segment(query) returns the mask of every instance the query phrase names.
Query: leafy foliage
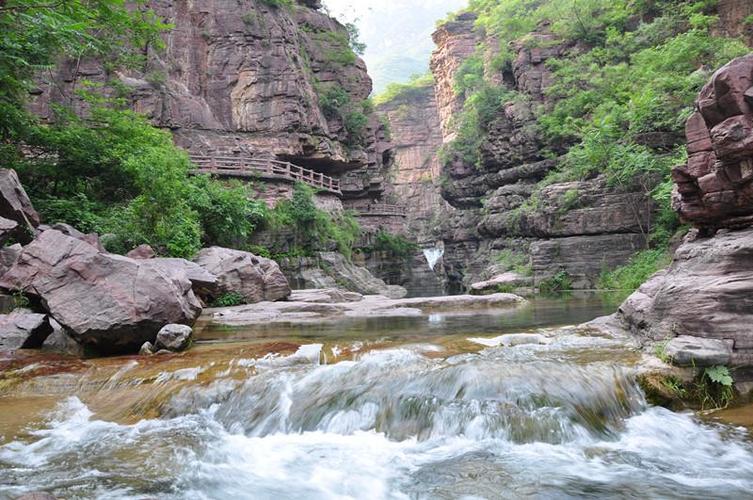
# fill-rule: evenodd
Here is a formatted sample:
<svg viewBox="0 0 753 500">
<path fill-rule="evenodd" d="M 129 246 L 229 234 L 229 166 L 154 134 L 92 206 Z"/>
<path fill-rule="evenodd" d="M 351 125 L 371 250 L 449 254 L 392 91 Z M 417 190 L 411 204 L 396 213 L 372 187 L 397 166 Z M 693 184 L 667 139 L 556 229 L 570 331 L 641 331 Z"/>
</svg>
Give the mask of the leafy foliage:
<svg viewBox="0 0 753 500">
<path fill-rule="evenodd" d="M 540 293 L 545 294 L 554 294 L 572 289 L 572 282 L 570 277 L 566 271 L 562 270 L 553 276 L 540 282 L 538 286 Z"/>
<path fill-rule="evenodd" d="M 714 366 L 705 368 L 696 379 L 696 390 L 703 409 L 716 408 L 723 408 L 729 406 L 734 397 L 734 380 L 729 370 L 726 366 Z"/>
<path fill-rule="evenodd" d="M 220 308 L 218 307 L 231 307 L 245 304 L 246 300 L 244 296 L 239 293 L 235 292 L 230 292 L 224 294 L 220 296 L 211 303 L 210 307 Z"/>
<path fill-rule="evenodd" d="M 671 261 L 669 253 L 663 248 L 644 250 L 634 255 L 626 265 L 610 271 L 603 272 L 599 281 L 599 288 L 609 290 L 619 290 L 631 293 L 640 287 L 651 276 L 658 271 L 666 267 Z"/>
<path fill-rule="evenodd" d="M 25 103 L 29 92 L 34 86 L 33 78 L 37 72 L 50 68 L 62 57 L 78 60 L 87 57 L 98 57 L 108 62 L 108 66 L 134 67 L 144 63 L 143 49 L 148 46 L 160 46 L 159 33 L 166 27 L 150 9 L 145 8 L 142 1 L 134 2 L 137 9 L 127 10 L 121 0 L 70 0 L 63 2 L 41 2 L 34 0 L 9 0 L 4 2 L 0 11 L 0 83 L 0 163 L 17 156 L 15 145 L 24 140 L 36 120 L 26 110 Z"/>
<path fill-rule="evenodd" d="M 350 95 L 342 88 L 338 86 L 324 86 L 320 85 L 318 89 L 319 101 L 320 108 L 327 119 L 334 120 L 341 120 L 346 134 L 346 141 L 349 146 L 359 146 L 364 142 L 369 120 L 367 116 L 373 112 L 373 104 L 368 100 L 357 103 L 353 102 Z"/>
<path fill-rule="evenodd" d="M 353 52 L 358 55 L 363 55 L 367 48 L 365 43 L 361 42 L 359 29 L 357 25 L 351 22 L 345 24 L 345 27 L 348 34 L 348 38 L 350 47 Z"/>
<path fill-rule="evenodd" d="M 519 97 L 495 86 L 487 78 L 488 73 L 510 72 L 514 46 L 536 47 L 557 44 L 570 48 L 561 56 L 545 62 L 554 75 L 546 91 L 547 103 L 535 109 L 538 134 L 549 146 L 548 156 L 561 158 L 556 169 L 539 184 L 539 188 L 552 183 L 590 179 L 603 174 L 611 187 L 621 191 L 642 191 L 650 202 L 634 209 L 637 219 L 648 210 L 657 214 L 642 230 L 652 248 L 665 248 L 680 224 L 671 206 L 670 167 L 687 161 L 682 139 L 684 123 L 691 112 L 695 97 L 714 69 L 749 50 L 740 40 L 716 35 L 715 0 L 688 2 L 677 0 L 470 0 L 469 10 L 477 14 L 477 26 L 501 44 L 492 50 L 482 45 L 456 72 L 455 92 L 466 100 L 463 111 L 455 120 L 456 140 L 442 151 L 444 161 L 480 166 L 479 150 L 491 121 L 505 102 Z M 633 282 L 627 282 L 627 273 L 640 270 L 628 268 L 608 278 L 621 287 L 633 288 Z M 633 264 L 646 272 L 659 264 L 658 251 L 649 266 L 647 253 Z M 512 229 L 533 204 L 527 203 L 510 215 Z M 561 199 L 564 211 L 578 204 L 574 193 Z M 550 37 L 539 37 L 531 35 L 532 31 L 549 31 Z M 664 138 L 659 145 L 653 138 L 658 136 Z M 491 51 L 499 55 L 489 62 Z"/>
<path fill-rule="evenodd" d="M 432 87 L 434 83 L 434 76 L 430 73 L 423 75 L 415 75 L 406 83 L 392 83 L 388 85 L 385 91 L 374 97 L 374 104 L 378 106 L 390 102 L 398 100 L 408 100 L 422 92 L 426 89 Z"/>
<path fill-rule="evenodd" d="M 705 367 L 704 373 L 706 377 L 708 377 L 711 382 L 725 386 L 729 387 L 733 385 L 733 379 L 730 373 L 728 368 L 724 366 Z"/>
<path fill-rule="evenodd" d="M 396 258 L 404 259 L 412 257 L 419 249 L 418 245 L 401 235 L 396 235 L 380 229 L 375 235 L 372 243 L 367 250 L 374 252 L 385 252 Z"/>
<path fill-rule="evenodd" d="M 504 267 L 506 271 L 512 271 L 523 276 L 530 276 L 532 273 L 532 269 L 529 257 L 525 254 L 508 249 L 505 249 L 500 252 L 495 259 L 498 264 Z"/>
<path fill-rule="evenodd" d="M 279 202 L 269 215 L 269 225 L 273 228 L 287 228 L 292 229 L 294 241 L 292 253 L 296 255 L 312 255 L 316 252 L 326 248 L 331 244 L 347 258 L 351 257 L 354 246 L 361 234 L 361 229 L 356 219 L 352 213 L 347 212 L 334 216 L 317 208 L 314 201 L 314 190 L 305 184 L 297 183 L 294 188 L 292 199 Z"/>
</svg>

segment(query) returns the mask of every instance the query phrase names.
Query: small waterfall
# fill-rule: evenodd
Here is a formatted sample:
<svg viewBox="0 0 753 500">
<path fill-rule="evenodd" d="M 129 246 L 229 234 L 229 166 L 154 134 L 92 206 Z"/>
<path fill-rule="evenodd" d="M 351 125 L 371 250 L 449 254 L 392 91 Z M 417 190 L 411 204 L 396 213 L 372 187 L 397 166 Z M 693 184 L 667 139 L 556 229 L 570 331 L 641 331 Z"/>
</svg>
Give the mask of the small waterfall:
<svg viewBox="0 0 753 500">
<path fill-rule="evenodd" d="M 431 270 L 433 271 L 436 265 L 443 256 L 444 254 L 444 249 L 440 248 L 427 248 L 423 250 L 423 252 L 425 257 Z"/>
</svg>

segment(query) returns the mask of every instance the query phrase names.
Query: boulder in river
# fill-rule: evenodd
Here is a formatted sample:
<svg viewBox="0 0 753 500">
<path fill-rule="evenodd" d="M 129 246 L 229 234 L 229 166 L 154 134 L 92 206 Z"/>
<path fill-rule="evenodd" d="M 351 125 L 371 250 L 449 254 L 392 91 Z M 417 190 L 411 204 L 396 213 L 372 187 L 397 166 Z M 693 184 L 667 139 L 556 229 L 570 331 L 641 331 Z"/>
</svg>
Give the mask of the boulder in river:
<svg viewBox="0 0 753 500">
<path fill-rule="evenodd" d="M 217 287 L 208 299 L 216 299 L 224 294 L 235 293 L 240 294 L 247 303 L 255 303 L 263 301 L 274 301 L 287 298 L 291 292 L 289 284 L 276 262 L 247 252 L 219 247 L 210 247 L 200 251 L 194 262 L 213 275 L 217 276 Z"/>
<path fill-rule="evenodd" d="M 52 318 L 50 318 L 50 323 L 52 327 L 52 332 L 45 340 L 41 347 L 42 351 L 71 356 L 80 357 L 85 357 L 86 353 L 84 347 L 72 337 L 68 333 L 63 327 Z"/>
<path fill-rule="evenodd" d="M 18 349 L 24 349 L 37 348 L 41 347 L 46 338 L 52 333 L 53 329 L 50 323 L 47 315 L 34 313 L 23 310 L 18 310 L 5 315 L 0 315 L 0 351 L 14 351 Z"/>
<path fill-rule="evenodd" d="M 156 339 L 155 346 L 158 351 L 163 349 L 174 352 L 180 352 L 186 350 L 191 344 L 193 337 L 193 330 L 190 326 L 177 324 L 170 324 L 163 327 L 158 333 Z"/>
<path fill-rule="evenodd" d="M 192 325 L 201 312 L 201 305 L 193 292 L 191 283 L 185 275 L 167 272 L 144 261 L 101 252 L 92 245 L 55 230 L 47 230 L 24 248 L 16 263 L 0 280 L 0 286 L 9 290 L 22 292 L 39 299 L 43 307 L 81 344 L 88 345 L 101 354 L 136 352 L 145 341 L 153 340 L 164 325 L 172 323 Z"/>
</svg>

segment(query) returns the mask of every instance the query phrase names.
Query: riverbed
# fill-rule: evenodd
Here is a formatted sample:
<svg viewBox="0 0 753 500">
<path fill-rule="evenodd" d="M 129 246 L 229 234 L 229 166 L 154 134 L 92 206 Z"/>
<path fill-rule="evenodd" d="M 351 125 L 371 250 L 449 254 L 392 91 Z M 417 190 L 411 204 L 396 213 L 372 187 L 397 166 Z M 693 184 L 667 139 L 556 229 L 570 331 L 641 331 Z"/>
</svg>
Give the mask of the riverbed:
<svg viewBox="0 0 753 500">
<path fill-rule="evenodd" d="M 537 298 L 522 307 L 457 314 L 433 313 L 417 317 L 343 319 L 318 323 L 229 327 L 204 318 L 198 326 L 196 347 L 181 355 L 76 360 L 29 352 L 0 361 L 0 498 L 13 498 L 27 491 L 48 491 L 62 498 L 268 499 L 367 498 L 747 498 L 753 490 L 753 441 L 749 408 L 735 410 L 722 420 L 650 406 L 632 376 L 641 354 L 629 340 L 604 336 L 573 326 L 614 311 L 615 301 L 597 295 L 577 295 L 564 298 Z M 513 346 L 495 345 L 500 335 L 528 333 L 531 342 Z"/>
</svg>

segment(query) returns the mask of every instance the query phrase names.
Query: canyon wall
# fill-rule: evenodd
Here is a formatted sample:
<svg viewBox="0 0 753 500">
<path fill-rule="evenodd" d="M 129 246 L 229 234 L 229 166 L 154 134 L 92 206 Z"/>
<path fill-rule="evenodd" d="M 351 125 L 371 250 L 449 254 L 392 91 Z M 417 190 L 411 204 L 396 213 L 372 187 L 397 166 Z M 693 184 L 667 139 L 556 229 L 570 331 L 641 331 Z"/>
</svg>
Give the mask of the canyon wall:
<svg viewBox="0 0 753 500">
<path fill-rule="evenodd" d="M 538 106 L 548 106 L 544 91 L 552 79 L 546 61 L 581 49 L 577 46 L 557 44 L 544 25 L 528 36 L 538 43 L 513 44 L 514 57 L 510 70 L 506 72 L 487 70 L 486 79 L 515 93 L 516 97 L 507 102 L 488 126 L 488 135 L 480 146 L 480 163 L 472 166 L 462 158 L 450 158 L 443 164 L 441 193 L 448 203 L 456 209 L 444 220 L 442 231 L 446 251 L 444 264 L 455 289 L 464 289 L 472 282 L 488 278 L 500 270 L 495 261 L 500 252 L 508 251 L 529 254 L 534 285 L 563 272 L 567 273 L 576 288 L 592 288 L 602 271 L 625 263 L 632 254 L 645 247 L 653 207 L 647 193 L 619 190 L 609 186 L 601 176 L 579 182 L 553 184 L 540 191 L 536 186 L 558 163 L 557 155 L 565 152 L 561 145 L 546 144 L 536 131 L 534 111 Z M 465 14 L 438 28 L 434 36 L 437 46 L 431 65 L 436 81 L 436 94 L 445 144 L 454 139 L 452 116 L 462 109 L 464 98 L 454 90 L 455 77 L 462 61 L 475 53 L 477 45 L 485 49 L 484 59 L 492 59 L 499 42 L 484 37 L 474 26 L 475 18 L 472 14 Z M 547 149 L 556 155 L 544 154 Z"/>
<path fill-rule="evenodd" d="M 317 0 L 300 0 L 292 6 L 273 6 L 261 0 L 221 0 L 189 1 L 153 0 L 148 4 L 164 22 L 174 26 L 164 34 L 164 47 L 143 47 L 146 63 L 137 70 L 117 71 L 100 61 L 90 60 L 66 61 L 39 81 L 33 108 L 40 116 L 49 117 L 52 102 L 72 103 L 83 112 L 86 106 L 74 92 L 82 88 L 85 81 L 105 85 L 111 95 L 126 99 L 135 110 L 148 116 L 154 124 L 172 130 L 177 144 L 193 153 L 234 155 L 243 154 L 291 161 L 299 165 L 341 178 L 345 200 L 377 199 L 383 194 L 384 162 L 388 149 L 382 124 L 365 104 L 372 87 L 364 62 L 351 51 L 346 28 L 319 10 L 320 4 Z M 347 129 L 345 117 L 357 111 L 366 119 L 356 134 Z M 348 109 L 341 113 L 335 108 L 344 104 Z"/>
</svg>

